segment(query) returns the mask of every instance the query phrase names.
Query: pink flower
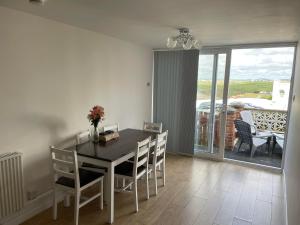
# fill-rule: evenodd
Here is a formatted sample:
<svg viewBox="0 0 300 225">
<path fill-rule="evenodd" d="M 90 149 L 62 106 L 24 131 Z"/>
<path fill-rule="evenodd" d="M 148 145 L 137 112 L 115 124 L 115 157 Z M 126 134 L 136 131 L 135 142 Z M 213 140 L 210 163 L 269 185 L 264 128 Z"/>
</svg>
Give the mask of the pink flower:
<svg viewBox="0 0 300 225">
<path fill-rule="evenodd" d="M 98 123 L 102 120 L 103 120 L 104 114 L 104 108 L 100 106 L 97 105 L 93 107 L 89 112 L 90 112 L 87 117 L 93 126 L 97 127 Z"/>
</svg>

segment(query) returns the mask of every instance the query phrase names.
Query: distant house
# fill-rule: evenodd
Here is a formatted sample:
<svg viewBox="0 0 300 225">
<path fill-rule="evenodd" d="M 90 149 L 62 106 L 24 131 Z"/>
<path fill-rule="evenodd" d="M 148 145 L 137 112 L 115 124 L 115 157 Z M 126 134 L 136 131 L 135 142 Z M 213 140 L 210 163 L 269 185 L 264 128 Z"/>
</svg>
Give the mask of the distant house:
<svg viewBox="0 0 300 225">
<path fill-rule="evenodd" d="M 287 80 L 274 80 L 273 84 L 272 99 L 273 104 L 277 105 L 278 109 L 281 109 L 286 110 L 288 106 L 289 95 L 290 87 L 290 82 Z"/>
</svg>

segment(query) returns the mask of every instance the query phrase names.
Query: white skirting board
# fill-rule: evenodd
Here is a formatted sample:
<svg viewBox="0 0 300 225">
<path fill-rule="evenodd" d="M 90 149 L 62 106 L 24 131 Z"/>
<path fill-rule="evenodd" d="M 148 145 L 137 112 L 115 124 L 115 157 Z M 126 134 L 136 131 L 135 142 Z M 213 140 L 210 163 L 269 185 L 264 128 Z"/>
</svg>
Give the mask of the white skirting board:
<svg viewBox="0 0 300 225">
<path fill-rule="evenodd" d="M 0 225 L 17 225 L 24 222 L 29 219 L 33 217 L 43 211 L 51 207 L 52 207 L 52 190 L 50 190 L 40 195 L 36 198 L 33 200 L 26 203 L 24 208 L 20 211 L 0 221 Z M 62 194 L 59 198 L 59 202 L 63 200 L 63 195 Z"/>
<path fill-rule="evenodd" d="M 285 170 L 283 170 L 283 197 L 284 195 L 283 203 L 284 215 L 284 219 L 285 225 L 288 225 L 288 221 L 287 208 L 287 199 L 286 184 L 286 179 Z"/>
</svg>

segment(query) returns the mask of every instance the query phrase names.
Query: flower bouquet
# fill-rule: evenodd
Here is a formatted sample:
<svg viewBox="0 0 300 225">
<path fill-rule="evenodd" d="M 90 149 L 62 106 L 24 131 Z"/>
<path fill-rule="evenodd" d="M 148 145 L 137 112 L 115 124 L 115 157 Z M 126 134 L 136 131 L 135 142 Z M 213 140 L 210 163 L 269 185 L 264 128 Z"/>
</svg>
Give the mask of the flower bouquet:
<svg viewBox="0 0 300 225">
<path fill-rule="evenodd" d="M 104 108 L 100 106 L 96 105 L 90 111 L 87 117 L 93 127 L 93 131 L 91 135 L 92 139 L 94 142 L 98 142 L 99 140 L 98 124 L 104 119 Z"/>
</svg>

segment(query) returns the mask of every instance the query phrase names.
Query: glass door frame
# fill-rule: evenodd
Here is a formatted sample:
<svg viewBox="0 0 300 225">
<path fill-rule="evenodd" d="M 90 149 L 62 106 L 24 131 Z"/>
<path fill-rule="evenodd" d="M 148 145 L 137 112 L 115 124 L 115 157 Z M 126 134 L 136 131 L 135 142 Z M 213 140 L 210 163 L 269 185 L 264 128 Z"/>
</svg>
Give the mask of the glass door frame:
<svg viewBox="0 0 300 225">
<path fill-rule="evenodd" d="M 209 153 L 200 151 L 196 153 L 201 157 L 210 158 L 217 160 L 223 160 L 224 158 L 225 144 L 226 124 L 227 106 L 227 102 L 229 82 L 230 75 L 231 55 L 231 48 L 204 48 L 200 50 L 199 55 L 214 55 L 213 65 L 212 88 L 211 92 L 210 113 L 211 115 L 215 115 L 215 110 L 217 86 L 218 64 L 219 54 L 225 54 L 226 56 L 225 69 L 224 80 L 223 97 L 223 101 L 222 110 L 220 114 L 220 140 L 219 151 L 215 154 L 213 150 L 214 147 L 213 142 L 214 142 L 215 116 L 210 116 L 208 124 L 210 132 L 208 138 L 209 142 L 208 145 Z"/>
<path fill-rule="evenodd" d="M 224 82 L 224 86 L 223 99 L 223 103 L 227 105 L 227 101 L 230 77 L 231 60 L 232 50 L 239 49 L 264 48 L 285 47 L 295 47 L 293 66 L 291 78 L 291 83 L 289 96 L 289 100 L 287 114 L 287 121 L 285 135 L 286 139 L 288 139 L 288 131 L 290 119 L 290 115 L 293 99 L 294 82 L 296 62 L 296 58 L 298 46 L 298 42 L 278 42 L 276 43 L 264 43 L 242 44 L 225 45 L 213 46 L 205 46 L 200 50 L 200 54 L 212 54 L 216 53 L 220 54 L 225 53 L 226 55 L 226 64 Z M 225 130 L 226 120 L 227 106 L 224 114 L 223 112 L 223 117 L 225 117 L 221 126 L 222 127 L 221 131 L 223 136 L 223 141 L 222 148 L 220 148 L 220 152 L 216 155 L 208 153 L 199 153 L 199 157 L 210 158 L 218 160 L 226 161 L 240 165 L 246 165 L 251 167 L 258 168 L 268 169 L 274 172 L 282 172 L 285 166 L 286 149 L 287 141 L 284 142 L 284 146 L 283 151 L 281 168 L 270 167 L 268 166 L 240 161 L 224 158 L 225 144 Z"/>
</svg>

